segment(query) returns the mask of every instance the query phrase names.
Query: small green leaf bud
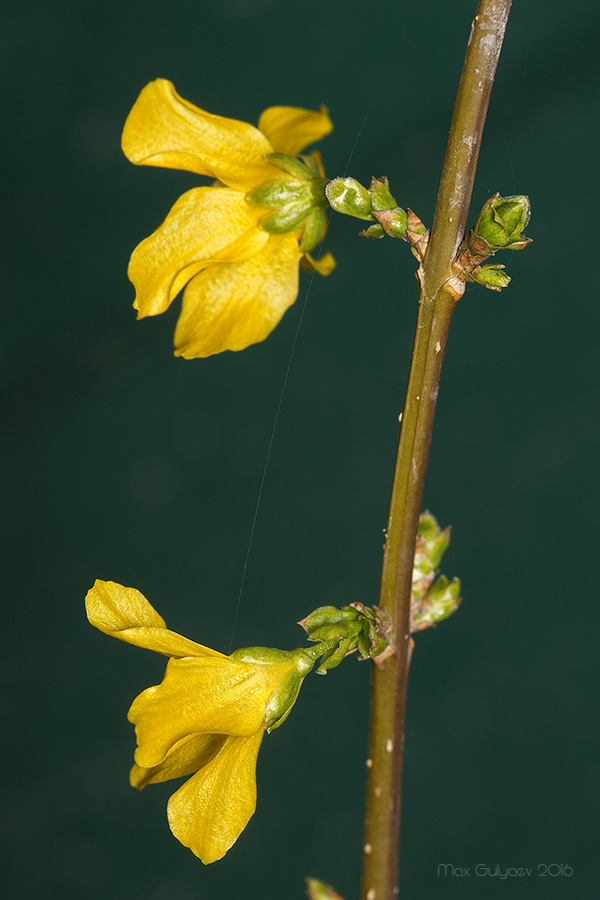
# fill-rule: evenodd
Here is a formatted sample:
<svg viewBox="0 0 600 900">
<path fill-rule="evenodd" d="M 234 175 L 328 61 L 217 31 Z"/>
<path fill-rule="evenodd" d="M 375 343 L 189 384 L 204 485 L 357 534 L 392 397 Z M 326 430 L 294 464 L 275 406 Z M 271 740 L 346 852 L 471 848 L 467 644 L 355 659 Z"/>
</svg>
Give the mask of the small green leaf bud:
<svg viewBox="0 0 600 900">
<path fill-rule="evenodd" d="M 359 232 L 359 236 L 366 237 L 370 239 L 377 239 L 381 238 L 385 236 L 385 231 L 383 227 L 378 224 L 374 224 L 363 230 L 364 231 Z"/>
<path fill-rule="evenodd" d="M 450 528 L 441 529 L 437 520 L 429 511 L 424 511 L 419 518 L 418 533 L 413 572 L 413 581 L 416 576 L 426 575 L 439 568 L 443 555 L 450 544 Z"/>
<path fill-rule="evenodd" d="M 423 630 L 444 620 L 454 613 L 458 608 L 461 602 L 460 591 L 460 580 L 456 578 L 450 581 L 442 574 L 431 586 L 419 609 L 411 617 L 411 632 Z"/>
<path fill-rule="evenodd" d="M 528 196 L 520 195 L 504 198 L 496 192 L 484 205 L 475 225 L 472 230 L 473 235 L 485 241 L 489 247 L 491 254 L 501 249 L 523 249 L 532 241 L 525 237 L 523 232 L 530 219 L 530 202 Z"/>
<path fill-rule="evenodd" d="M 329 203 L 335 211 L 358 218 L 366 220 L 374 220 L 371 214 L 372 203 L 369 191 L 353 178 L 349 177 L 345 178 L 339 178 L 335 179 L 327 184 L 326 193 Z"/>
<path fill-rule="evenodd" d="M 475 267 L 472 271 L 467 274 L 467 280 L 478 283 L 492 290 L 498 291 L 507 286 L 511 279 L 504 271 L 504 265 L 487 265 Z"/>
<path fill-rule="evenodd" d="M 426 511 L 420 515 L 412 578 L 412 588 L 410 622 L 410 628 L 412 632 L 425 629 L 449 616 L 457 609 L 460 602 L 460 582 L 457 578 L 450 581 L 442 574 L 435 580 L 442 558 L 450 542 L 450 528 L 441 529 L 436 519 L 430 512 Z"/>
<path fill-rule="evenodd" d="M 307 877 L 306 880 L 307 888 L 306 892 L 309 900 L 343 900 L 343 898 L 329 885 L 315 878 Z"/>
<path fill-rule="evenodd" d="M 407 212 L 399 207 L 391 209 L 377 210 L 373 209 L 373 214 L 388 236 L 406 239 L 408 228 L 408 217 Z"/>
<path fill-rule="evenodd" d="M 380 179 L 372 177 L 369 193 L 371 197 L 373 210 L 379 211 L 395 209 L 398 205 L 396 201 L 391 194 L 389 188 L 389 183 L 387 178 L 384 176 Z"/>
</svg>

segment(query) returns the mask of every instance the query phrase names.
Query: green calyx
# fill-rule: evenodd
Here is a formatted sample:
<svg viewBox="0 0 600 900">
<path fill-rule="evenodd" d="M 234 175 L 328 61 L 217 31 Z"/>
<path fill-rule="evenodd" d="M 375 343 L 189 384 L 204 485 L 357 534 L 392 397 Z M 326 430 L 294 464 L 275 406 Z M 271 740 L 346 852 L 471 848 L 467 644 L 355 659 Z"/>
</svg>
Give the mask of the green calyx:
<svg viewBox="0 0 600 900">
<path fill-rule="evenodd" d="M 531 210 L 529 198 L 523 195 L 512 196 L 504 198 L 497 192 L 484 204 L 476 223 L 470 233 L 485 242 L 488 246 L 490 255 L 501 249 L 523 249 L 532 241 L 522 233 L 529 222 Z M 476 243 L 475 250 L 480 250 L 480 246 Z"/>
<path fill-rule="evenodd" d="M 436 519 L 430 512 L 426 511 L 420 515 L 413 570 L 410 627 L 411 632 L 423 630 L 449 617 L 460 606 L 460 580 L 456 578 L 450 581 L 446 576 L 438 574 L 442 558 L 450 542 L 450 528 L 441 529 Z"/>
<path fill-rule="evenodd" d="M 263 665 L 289 666 L 289 672 L 283 679 L 267 705 L 265 713 L 265 723 L 268 733 L 283 724 L 289 714 L 296 700 L 303 681 L 307 674 L 312 670 L 315 661 L 310 651 L 300 648 L 290 651 L 282 651 L 274 648 L 254 647 L 238 649 L 230 655 L 231 659 L 240 662 L 256 663 Z"/>
<path fill-rule="evenodd" d="M 260 228 L 271 234 L 282 234 L 290 232 L 304 226 L 299 248 L 304 252 L 309 252 L 318 244 L 322 237 L 325 225 L 324 209 L 328 206 L 325 191 L 327 179 L 322 177 L 316 160 L 309 156 L 296 158 L 283 154 L 275 153 L 267 156 L 267 160 L 292 177 L 265 183 L 246 194 L 246 199 L 250 204 L 272 210 L 260 220 Z"/>
<path fill-rule="evenodd" d="M 363 604 L 356 602 L 339 609 L 332 606 L 321 607 L 315 610 L 299 623 L 307 633 L 308 639 L 319 644 L 313 650 L 322 658 L 316 674 L 324 674 L 341 663 L 345 656 L 357 651 L 361 659 L 376 658 L 388 650 L 390 627 L 389 617 L 385 611 L 378 607 L 367 608 Z"/>
</svg>

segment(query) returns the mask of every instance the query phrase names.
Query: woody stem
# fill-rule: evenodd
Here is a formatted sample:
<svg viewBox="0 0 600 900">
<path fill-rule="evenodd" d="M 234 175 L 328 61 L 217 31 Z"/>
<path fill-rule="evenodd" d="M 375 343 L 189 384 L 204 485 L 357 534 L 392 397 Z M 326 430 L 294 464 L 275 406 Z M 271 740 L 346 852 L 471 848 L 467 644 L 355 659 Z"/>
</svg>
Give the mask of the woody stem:
<svg viewBox="0 0 600 900">
<path fill-rule="evenodd" d="M 371 700 L 361 900 L 395 900 L 398 896 L 398 864 L 404 731 L 410 647 L 410 606 L 412 573 L 417 529 L 442 365 L 451 319 L 461 287 L 453 282 L 452 263 L 464 235 L 485 117 L 512 0 L 480 0 L 472 27 L 453 116 L 430 240 L 421 270 L 417 321 L 389 512 L 379 603 L 391 616 L 395 654 L 380 665 L 372 664 Z"/>
</svg>

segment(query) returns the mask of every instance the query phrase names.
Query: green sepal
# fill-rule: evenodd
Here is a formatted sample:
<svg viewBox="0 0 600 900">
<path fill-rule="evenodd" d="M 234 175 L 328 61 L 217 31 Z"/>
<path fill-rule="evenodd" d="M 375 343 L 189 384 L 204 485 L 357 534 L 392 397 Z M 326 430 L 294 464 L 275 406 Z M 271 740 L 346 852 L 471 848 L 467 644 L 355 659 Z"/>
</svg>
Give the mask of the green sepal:
<svg viewBox="0 0 600 900">
<path fill-rule="evenodd" d="M 365 188 L 355 179 L 350 177 L 344 178 L 339 177 L 329 182 L 326 187 L 326 195 L 330 205 L 337 212 L 365 220 L 373 221 L 373 216 L 371 215 L 372 203 L 369 191 Z"/>
<path fill-rule="evenodd" d="M 315 175 L 313 168 L 306 161 L 306 157 L 302 157 L 303 160 L 281 153 L 266 154 L 266 160 L 289 174 L 302 181 L 311 181 Z M 316 176 L 320 175 L 317 167 Z"/>
<path fill-rule="evenodd" d="M 307 169 L 309 169 L 313 176 L 317 178 L 321 178 L 322 176 L 319 167 L 315 158 L 310 155 L 301 154 L 299 158 L 302 160 Z"/>
<path fill-rule="evenodd" d="M 248 202 L 254 205 L 271 208 L 279 208 L 292 203 L 309 203 L 312 195 L 310 184 L 284 180 L 267 182 L 247 193 L 246 198 Z"/>
<path fill-rule="evenodd" d="M 290 651 L 282 651 L 274 648 L 254 647 L 238 649 L 230 655 L 231 659 L 240 662 L 258 663 L 268 665 L 288 665 L 292 667 L 289 674 L 285 678 L 267 705 L 265 713 L 265 725 L 268 732 L 278 728 L 285 720 L 289 714 L 297 698 L 302 683 L 307 674 L 312 670 L 315 661 L 310 652 L 301 648 Z"/>
<path fill-rule="evenodd" d="M 263 218 L 260 222 L 260 227 L 265 231 L 271 234 L 280 234 L 287 233 L 294 230 L 299 227 L 309 214 L 311 210 L 310 206 L 292 203 L 286 206 L 274 210 Z"/>
<path fill-rule="evenodd" d="M 302 237 L 298 248 L 303 252 L 309 252 L 321 241 L 325 226 L 325 214 L 323 209 L 319 208 L 312 208 L 305 221 Z"/>
</svg>

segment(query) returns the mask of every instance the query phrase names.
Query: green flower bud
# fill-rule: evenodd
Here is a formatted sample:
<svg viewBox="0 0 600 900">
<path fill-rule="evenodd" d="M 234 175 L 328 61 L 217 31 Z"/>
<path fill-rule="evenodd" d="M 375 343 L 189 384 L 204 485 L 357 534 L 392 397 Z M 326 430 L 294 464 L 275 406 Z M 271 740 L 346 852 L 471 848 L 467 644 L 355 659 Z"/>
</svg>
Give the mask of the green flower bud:
<svg viewBox="0 0 600 900">
<path fill-rule="evenodd" d="M 498 291 L 507 286 L 511 279 L 504 271 L 504 265 L 486 265 L 475 267 L 471 272 L 467 273 L 467 280 L 478 283 L 492 290 Z"/>
<path fill-rule="evenodd" d="M 273 648 L 251 647 L 237 650 L 229 656 L 234 661 L 281 667 L 289 667 L 289 672 L 280 680 L 274 693 L 266 708 L 265 715 L 265 725 L 269 732 L 280 726 L 288 716 L 297 698 L 302 683 L 307 674 L 311 671 L 314 665 L 314 659 L 310 652 L 300 648 L 292 651 L 283 651 Z"/>
<path fill-rule="evenodd" d="M 339 177 L 329 182 L 326 187 L 326 195 L 330 205 L 335 211 L 358 218 L 366 220 L 374 220 L 371 214 L 372 204 L 370 192 L 352 177 L 344 178 Z"/>
<path fill-rule="evenodd" d="M 521 195 L 503 198 L 496 192 L 484 205 L 472 231 L 473 235 L 485 241 L 489 247 L 490 253 L 494 253 L 501 249 L 523 249 L 532 241 L 525 237 L 523 232 L 530 219 L 530 202 L 527 196 Z"/>
</svg>

